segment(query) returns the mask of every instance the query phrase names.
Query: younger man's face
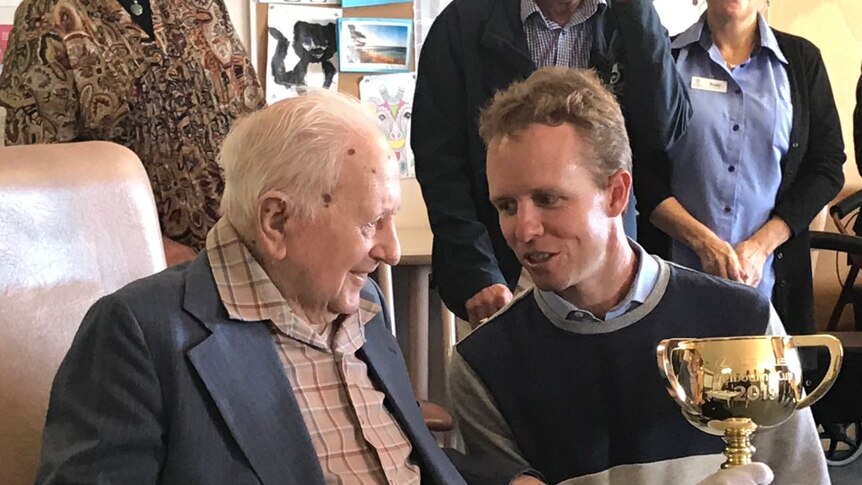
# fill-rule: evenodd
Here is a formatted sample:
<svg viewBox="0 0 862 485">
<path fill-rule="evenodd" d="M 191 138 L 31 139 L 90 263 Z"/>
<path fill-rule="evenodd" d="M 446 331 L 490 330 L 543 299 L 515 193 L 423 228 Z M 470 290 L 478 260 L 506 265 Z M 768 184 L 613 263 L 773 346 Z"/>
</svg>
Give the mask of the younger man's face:
<svg viewBox="0 0 862 485">
<path fill-rule="evenodd" d="M 610 208 L 610 190 L 597 187 L 594 174 L 590 169 L 592 150 L 572 125 L 549 126 L 542 124 L 534 124 L 514 135 L 494 138 L 489 145 L 487 160 L 487 173 L 491 200 L 498 211 L 503 235 L 540 290 L 561 292 L 573 286 L 595 282 L 604 263 L 604 256 L 616 214 Z"/>
</svg>

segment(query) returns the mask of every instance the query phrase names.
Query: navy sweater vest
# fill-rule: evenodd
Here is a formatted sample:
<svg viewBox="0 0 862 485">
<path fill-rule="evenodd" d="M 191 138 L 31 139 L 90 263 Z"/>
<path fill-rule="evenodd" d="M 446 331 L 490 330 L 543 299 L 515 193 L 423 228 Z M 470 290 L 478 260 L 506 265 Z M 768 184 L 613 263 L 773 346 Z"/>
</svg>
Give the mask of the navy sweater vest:
<svg viewBox="0 0 862 485">
<path fill-rule="evenodd" d="M 538 306 L 532 294 L 516 302 L 504 313 L 476 330 L 458 345 L 458 351 L 483 382 L 512 431 L 524 457 L 552 483 L 609 469 L 619 465 L 655 462 L 689 456 L 721 453 L 724 446 L 721 439 L 696 429 L 684 419 L 679 408 L 667 392 L 656 363 L 655 349 L 660 339 L 680 337 L 703 337 L 765 334 L 769 318 L 769 302 L 754 290 L 668 264 L 670 271 L 668 286 L 656 307 L 639 321 L 611 333 L 579 334 L 564 330 L 551 323 Z M 650 298 L 661 291 L 661 278 Z"/>
</svg>

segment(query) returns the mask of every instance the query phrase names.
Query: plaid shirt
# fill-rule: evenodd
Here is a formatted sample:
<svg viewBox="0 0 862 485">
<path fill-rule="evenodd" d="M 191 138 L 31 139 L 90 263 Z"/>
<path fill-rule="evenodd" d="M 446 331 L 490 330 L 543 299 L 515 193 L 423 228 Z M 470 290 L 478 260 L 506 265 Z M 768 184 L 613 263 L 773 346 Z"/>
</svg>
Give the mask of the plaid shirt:
<svg viewBox="0 0 862 485">
<path fill-rule="evenodd" d="M 385 394 L 376 389 L 369 376 L 366 364 L 354 354 L 365 342 L 364 325 L 381 311 L 381 306 L 362 299 L 359 312 L 345 317 L 318 333 L 291 310 L 279 291 L 239 238 L 235 230 L 226 219 L 222 217 L 208 234 L 206 248 L 221 299 L 231 319 L 254 322 L 268 319 L 277 349 L 316 451 L 327 484 L 419 484 L 420 470 L 410 459 L 412 445 L 388 410 L 383 405 Z"/>
<path fill-rule="evenodd" d="M 573 14 L 565 26 L 561 26 L 555 22 L 545 17 L 539 8 L 535 0 L 521 0 L 520 9 L 522 23 L 525 29 L 528 47 L 533 61 L 537 69 L 552 66 L 562 66 L 576 68 L 588 68 L 594 30 L 593 22 L 588 22 L 600 9 L 604 10 L 606 0 L 583 0 L 577 11 Z"/>
</svg>

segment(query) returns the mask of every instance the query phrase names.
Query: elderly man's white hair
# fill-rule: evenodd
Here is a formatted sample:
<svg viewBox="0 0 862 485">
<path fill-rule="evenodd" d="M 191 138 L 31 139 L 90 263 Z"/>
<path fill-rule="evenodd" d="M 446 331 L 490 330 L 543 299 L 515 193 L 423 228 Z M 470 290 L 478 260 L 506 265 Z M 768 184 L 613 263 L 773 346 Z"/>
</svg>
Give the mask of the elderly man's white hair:
<svg viewBox="0 0 862 485">
<path fill-rule="evenodd" d="M 219 164 L 224 171 L 225 187 L 220 210 L 243 237 L 253 237 L 256 229 L 256 207 L 260 197 L 270 190 L 280 191 L 290 196 L 293 203 L 294 217 L 314 218 L 321 206 L 322 195 L 333 192 L 338 180 L 343 154 L 358 137 L 382 136 L 369 113 L 354 98 L 326 90 L 316 90 L 302 96 L 281 101 L 254 113 L 236 122 L 223 142 L 219 156 Z"/>
</svg>

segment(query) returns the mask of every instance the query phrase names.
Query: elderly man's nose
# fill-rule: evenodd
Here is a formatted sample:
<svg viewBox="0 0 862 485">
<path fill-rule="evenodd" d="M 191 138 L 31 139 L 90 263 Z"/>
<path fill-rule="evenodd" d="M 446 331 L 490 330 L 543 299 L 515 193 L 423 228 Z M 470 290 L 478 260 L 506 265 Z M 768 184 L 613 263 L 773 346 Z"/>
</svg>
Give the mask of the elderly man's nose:
<svg viewBox="0 0 862 485">
<path fill-rule="evenodd" d="M 377 240 L 375 245 L 372 249 L 372 258 L 390 265 L 396 265 L 400 261 L 401 253 L 400 243 L 397 234 L 393 221 L 377 233 Z"/>
</svg>

